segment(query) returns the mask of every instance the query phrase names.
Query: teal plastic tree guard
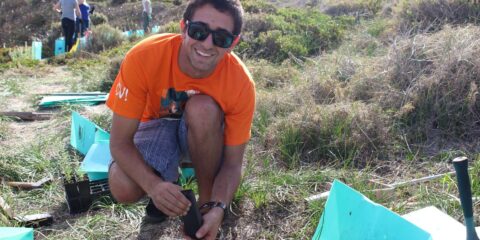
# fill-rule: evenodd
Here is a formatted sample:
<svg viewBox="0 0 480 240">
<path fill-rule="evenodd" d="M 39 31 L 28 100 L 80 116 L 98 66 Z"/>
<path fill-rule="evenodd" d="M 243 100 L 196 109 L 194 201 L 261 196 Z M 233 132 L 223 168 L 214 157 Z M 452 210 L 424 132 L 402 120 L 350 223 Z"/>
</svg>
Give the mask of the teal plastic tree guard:
<svg viewBox="0 0 480 240">
<path fill-rule="evenodd" d="M 143 29 L 141 30 L 136 30 L 135 33 L 137 37 L 143 37 L 144 35 L 144 30 Z"/>
<path fill-rule="evenodd" d="M 71 133 L 71 137 L 70 142 L 72 146 L 82 154 L 86 155 L 91 146 L 94 142 L 95 138 L 95 133 L 97 128 L 95 124 L 82 116 L 77 112 L 73 111 L 72 114 Z"/>
<path fill-rule="evenodd" d="M 32 44 L 32 59 L 35 60 L 41 60 L 42 52 L 42 42 L 37 41 L 33 41 Z"/>
<path fill-rule="evenodd" d="M 108 140 L 110 137 L 109 133 L 102 129 L 92 122 L 80 115 L 78 112 L 72 111 L 71 136 L 70 143 L 72 147 L 73 147 L 81 153 L 85 155 L 87 154 L 90 148 L 95 142 L 97 137 L 98 137 L 97 141 L 99 142 L 103 140 Z"/>
<path fill-rule="evenodd" d="M 34 233 L 33 228 L 12 227 L 0 227 L 0 239 L 3 240 L 33 240 L 34 238 Z"/>
<path fill-rule="evenodd" d="M 132 31 L 124 31 L 123 34 L 123 36 L 128 38 L 129 37 L 132 35 Z"/>
<path fill-rule="evenodd" d="M 337 180 L 334 181 L 322 215 L 315 233 L 312 239 L 315 240 L 410 240 L 432 240 L 431 235 L 417 226 L 403 218 L 397 214 L 378 204 L 373 202 L 358 192 Z"/>
<path fill-rule="evenodd" d="M 110 138 L 110 134 L 104 130 L 100 128 L 97 125 L 97 132 L 96 130 L 95 135 L 94 142 L 96 143 L 105 142 L 109 143 Z"/>
<path fill-rule="evenodd" d="M 195 172 L 194 168 L 181 168 L 181 170 L 180 179 L 179 179 L 181 184 L 185 184 L 187 183 L 189 179 L 191 179 L 195 177 Z"/>
<path fill-rule="evenodd" d="M 55 44 L 54 55 L 57 56 L 61 54 L 64 54 L 65 52 L 65 41 L 63 37 L 61 37 L 55 40 Z"/>
<path fill-rule="evenodd" d="M 85 49 L 87 45 L 87 37 L 81 37 L 80 40 L 79 45 L 79 49 Z"/>
<path fill-rule="evenodd" d="M 152 33 L 158 33 L 160 31 L 160 27 L 156 25 L 152 27 Z"/>
<path fill-rule="evenodd" d="M 109 145 L 109 141 L 100 141 L 95 143 L 91 146 L 82 163 L 79 169 L 83 172 L 86 172 L 90 181 L 100 180 L 108 178 L 108 167 L 112 157 L 111 157 Z"/>
<path fill-rule="evenodd" d="M 56 95 L 44 96 L 41 100 L 39 104 L 40 108 L 45 108 L 56 107 L 67 104 L 74 104 L 93 105 L 105 102 L 108 98 L 108 94 L 88 95 L 78 94 L 80 95 L 69 94 L 67 95 Z"/>
</svg>

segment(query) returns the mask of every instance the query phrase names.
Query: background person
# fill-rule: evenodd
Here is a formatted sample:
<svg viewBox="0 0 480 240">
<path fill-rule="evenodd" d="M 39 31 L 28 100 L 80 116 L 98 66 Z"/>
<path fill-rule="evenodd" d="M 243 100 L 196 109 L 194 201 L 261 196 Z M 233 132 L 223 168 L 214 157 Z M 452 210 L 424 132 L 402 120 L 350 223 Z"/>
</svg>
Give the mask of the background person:
<svg viewBox="0 0 480 240">
<path fill-rule="evenodd" d="M 65 39 L 65 52 L 69 52 L 72 47 L 74 43 L 75 25 L 77 15 L 80 19 L 82 17 L 77 0 L 59 0 L 54 6 L 54 10 L 61 13 L 61 24 L 63 32 Z"/>
<path fill-rule="evenodd" d="M 85 36 L 85 32 L 89 30 L 90 20 L 90 6 L 87 2 L 86 0 L 78 0 L 79 6 L 79 8 L 81 12 L 81 17 L 82 21 L 77 24 L 80 30 L 80 34 L 82 38 L 83 37 Z"/>
<path fill-rule="evenodd" d="M 150 32 L 150 30 L 149 25 L 152 18 L 152 12 L 151 1 L 149 0 L 142 0 L 143 11 L 142 12 L 143 26 L 144 32 L 145 34 L 149 32 Z"/>
</svg>

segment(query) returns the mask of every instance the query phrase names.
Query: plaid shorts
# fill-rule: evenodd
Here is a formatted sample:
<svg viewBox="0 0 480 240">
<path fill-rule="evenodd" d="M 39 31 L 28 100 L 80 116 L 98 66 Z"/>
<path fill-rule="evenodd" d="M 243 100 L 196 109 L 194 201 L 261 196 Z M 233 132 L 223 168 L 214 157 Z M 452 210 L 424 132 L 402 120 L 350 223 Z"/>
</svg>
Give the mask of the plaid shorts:
<svg viewBox="0 0 480 240">
<path fill-rule="evenodd" d="M 183 117 L 179 119 L 171 118 L 162 118 L 140 123 L 137 131 L 134 137 L 134 143 L 142 155 L 146 163 L 157 171 L 165 181 L 173 182 L 177 181 L 179 174 L 179 164 L 181 159 L 189 159 L 188 153 L 187 130 L 184 118 Z"/>
</svg>

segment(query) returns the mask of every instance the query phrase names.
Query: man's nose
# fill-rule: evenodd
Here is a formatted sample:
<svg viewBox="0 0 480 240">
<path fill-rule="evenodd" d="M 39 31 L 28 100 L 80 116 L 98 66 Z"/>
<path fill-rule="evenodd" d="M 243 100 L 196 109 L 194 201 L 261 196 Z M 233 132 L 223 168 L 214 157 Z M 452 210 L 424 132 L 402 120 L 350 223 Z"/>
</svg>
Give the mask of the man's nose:
<svg viewBox="0 0 480 240">
<path fill-rule="evenodd" d="M 206 39 L 202 42 L 202 46 L 203 46 L 207 49 L 213 48 L 214 47 L 213 40 L 213 34 L 211 33 L 210 32 Z"/>
</svg>

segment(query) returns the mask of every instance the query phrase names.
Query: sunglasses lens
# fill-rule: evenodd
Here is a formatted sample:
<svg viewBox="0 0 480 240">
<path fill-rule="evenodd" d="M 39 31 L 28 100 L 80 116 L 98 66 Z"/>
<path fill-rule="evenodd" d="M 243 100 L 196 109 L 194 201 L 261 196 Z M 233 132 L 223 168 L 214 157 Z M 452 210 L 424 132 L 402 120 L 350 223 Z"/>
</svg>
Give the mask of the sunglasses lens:
<svg viewBox="0 0 480 240">
<path fill-rule="evenodd" d="M 190 23 L 188 27 L 188 35 L 192 38 L 196 40 L 202 41 L 206 39 L 208 37 L 209 33 L 207 26 L 201 25 L 203 24 L 194 23 Z"/>
<path fill-rule="evenodd" d="M 229 32 L 224 30 L 218 30 L 214 31 L 210 30 L 206 24 L 201 22 L 188 22 L 188 30 L 187 30 L 189 37 L 199 41 L 203 41 L 207 38 L 210 33 L 212 33 L 213 43 L 215 45 L 222 48 L 229 48 L 232 44 L 234 40 L 235 37 Z"/>
<path fill-rule="evenodd" d="M 213 35 L 213 43 L 219 47 L 225 48 L 229 48 L 232 44 L 234 39 L 234 36 L 229 33 L 225 31 L 215 31 Z"/>
</svg>

